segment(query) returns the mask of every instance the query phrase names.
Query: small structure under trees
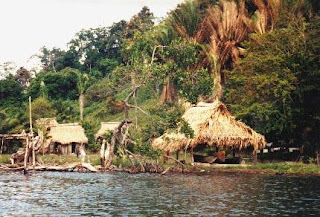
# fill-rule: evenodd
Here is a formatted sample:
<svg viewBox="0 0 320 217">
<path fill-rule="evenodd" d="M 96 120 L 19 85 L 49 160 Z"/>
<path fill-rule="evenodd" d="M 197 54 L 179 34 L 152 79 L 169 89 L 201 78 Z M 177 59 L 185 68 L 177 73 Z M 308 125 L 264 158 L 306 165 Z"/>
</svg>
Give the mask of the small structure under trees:
<svg viewBox="0 0 320 217">
<path fill-rule="evenodd" d="M 54 153 L 66 155 L 67 154 L 76 153 L 79 148 L 88 143 L 88 139 L 85 134 L 85 132 L 81 125 L 77 123 L 71 123 L 67 124 L 60 124 L 51 126 L 48 133 L 49 142 L 46 143 L 49 144 L 49 148 L 48 152 L 50 153 Z"/>
<path fill-rule="evenodd" d="M 234 150 L 240 150 L 251 147 L 254 155 L 256 157 L 257 150 L 264 148 L 266 144 L 265 137 L 258 133 L 248 126 L 240 121 L 236 120 L 227 109 L 226 105 L 217 100 L 212 103 L 204 103 L 200 102 L 197 106 L 188 109 L 183 116 L 194 132 L 194 138 L 191 138 L 182 133 L 167 133 L 153 140 L 152 147 L 169 152 L 176 152 L 180 150 L 185 150 L 190 149 L 193 157 L 193 150 L 197 147 L 204 146 L 230 148 Z"/>
<path fill-rule="evenodd" d="M 7 153 L 12 153 L 13 149 L 13 143 L 18 143 L 16 142 L 24 143 L 25 141 L 26 135 L 25 131 L 21 131 L 23 132 L 19 134 L 0 134 L 0 154 Z"/>
<path fill-rule="evenodd" d="M 111 132 L 112 132 L 119 126 L 120 122 L 101 122 L 101 126 L 99 130 L 95 135 L 95 139 L 97 140 L 101 140 L 104 136 L 106 133 Z"/>
</svg>

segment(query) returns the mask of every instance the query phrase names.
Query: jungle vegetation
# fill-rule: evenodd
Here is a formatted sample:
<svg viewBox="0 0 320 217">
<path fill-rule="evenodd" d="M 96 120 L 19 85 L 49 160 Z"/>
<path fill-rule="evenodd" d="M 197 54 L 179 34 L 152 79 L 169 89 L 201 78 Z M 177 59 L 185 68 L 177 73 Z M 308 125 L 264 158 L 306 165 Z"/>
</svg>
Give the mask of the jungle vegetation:
<svg viewBox="0 0 320 217">
<path fill-rule="evenodd" d="M 193 103 L 201 101 L 211 102 L 217 98 L 223 101 L 234 115 L 266 137 L 267 141 L 274 142 L 282 140 L 287 143 L 303 146 L 311 157 L 320 144 L 320 19 L 319 12 L 320 4 L 318 0 L 187 0 L 169 13 L 161 22 L 155 23 L 153 14 L 147 6 L 127 21 L 122 20 L 107 27 L 84 29 L 77 33 L 68 44 L 68 49 L 41 47 L 39 55 L 42 65 L 42 70 L 35 74 L 22 67 L 14 73 L 10 73 L 10 62 L 1 66 L 0 95 L 0 133 L 20 132 L 28 128 L 27 97 L 32 96 L 33 117 L 56 117 L 59 123 L 81 122 L 90 138 L 89 147 L 94 152 L 100 147 L 94 142 L 94 135 L 99 128 L 101 121 L 118 121 L 123 119 L 123 102 L 133 87 L 140 86 L 130 103 L 144 110 L 148 115 L 137 109 L 130 109 L 129 114 L 132 120 L 131 135 L 136 144 L 130 149 L 135 152 L 151 156 L 155 154 L 150 145 L 151 139 L 160 135 L 168 128 L 174 129 L 184 124 L 181 116 L 183 109 L 178 102 L 187 101 Z"/>
</svg>

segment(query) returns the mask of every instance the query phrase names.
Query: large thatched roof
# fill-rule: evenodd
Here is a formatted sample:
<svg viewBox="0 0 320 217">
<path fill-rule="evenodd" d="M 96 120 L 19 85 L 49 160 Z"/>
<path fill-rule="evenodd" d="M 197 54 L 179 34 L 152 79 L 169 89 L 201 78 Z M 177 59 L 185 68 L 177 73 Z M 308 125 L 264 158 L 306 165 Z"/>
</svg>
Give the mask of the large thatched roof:
<svg viewBox="0 0 320 217">
<path fill-rule="evenodd" d="M 98 132 L 95 134 L 95 138 L 97 139 L 103 136 L 106 132 L 111 131 L 113 131 L 119 126 L 120 122 L 101 122 L 101 126 Z"/>
<path fill-rule="evenodd" d="M 80 143 L 88 143 L 88 139 L 85 134 L 85 132 L 81 125 L 77 123 L 72 123 L 70 124 L 61 124 L 55 125 L 50 127 L 50 131 L 48 135 L 51 139 L 52 142 L 56 142 L 61 144 Z"/>
<path fill-rule="evenodd" d="M 213 103 L 198 103 L 197 107 L 192 107 L 187 110 L 183 116 L 183 118 L 187 121 L 194 132 L 194 138 L 192 139 L 187 138 L 184 134 L 166 133 L 153 141 L 153 147 L 171 152 L 187 148 L 193 148 L 201 144 L 206 144 L 209 146 L 230 147 L 245 148 L 252 145 L 255 150 L 263 148 L 266 143 L 265 137 L 256 132 L 248 126 L 240 121 L 237 121 L 230 113 L 222 102 L 217 100 Z"/>
</svg>

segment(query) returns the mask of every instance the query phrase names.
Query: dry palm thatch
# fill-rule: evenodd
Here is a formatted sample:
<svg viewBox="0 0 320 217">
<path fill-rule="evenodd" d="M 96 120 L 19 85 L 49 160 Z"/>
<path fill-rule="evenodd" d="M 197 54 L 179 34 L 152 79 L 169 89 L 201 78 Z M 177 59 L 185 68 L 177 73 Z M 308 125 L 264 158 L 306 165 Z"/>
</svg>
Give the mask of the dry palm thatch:
<svg viewBox="0 0 320 217">
<path fill-rule="evenodd" d="M 120 122 L 101 122 L 101 126 L 99 130 L 95 135 L 95 138 L 98 139 L 104 136 L 104 134 L 108 132 L 113 131 L 119 126 Z"/>
<path fill-rule="evenodd" d="M 85 134 L 85 132 L 81 125 L 77 123 L 73 123 L 69 124 L 60 124 L 53 126 L 50 127 L 50 131 L 48 135 L 51 139 L 51 142 L 54 142 L 59 143 L 65 145 L 73 143 L 81 143 L 83 144 L 88 143 L 88 139 Z"/>
<path fill-rule="evenodd" d="M 265 0 L 267 1 L 261 0 L 252 0 L 252 2 L 256 5 L 257 9 L 254 14 L 253 18 L 249 22 L 253 23 L 253 31 L 254 31 L 261 34 L 266 32 L 268 30 L 273 30 L 276 22 L 278 20 L 280 13 L 281 4 L 281 0 Z"/>
<path fill-rule="evenodd" d="M 188 145 L 189 140 L 184 134 L 180 133 L 165 133 L 165 134 L 153 140 L 152 145 L 153 147 L 157 149 L 166 151 L 173 152 L 180 150 L 185 149 L 186 145 L 187 143 Z"/>
<path fill-rule="evenodd" d="M 179 134 L 167 133 L 153 141 L 153 147 L 167 151 L 175 151 L 188 148 L 194 148 L 199 145 L 204 144 L 210 146 L 239 148 L 240 149 L 246 148 L 252 146 L 256 150 L 261 149 L 265 146 L 266 142 L 264 137 L 242 122 L 236 120 L 230 113 L 222 102 L 217 100 L 213 103 L 199 103 L 196 107 L 192 107 L 186 111 L 183 117 L 189 124 L 193 130 L 195 135 L 193 139 L 187 137 L 183 134 Z"/>
</svg>

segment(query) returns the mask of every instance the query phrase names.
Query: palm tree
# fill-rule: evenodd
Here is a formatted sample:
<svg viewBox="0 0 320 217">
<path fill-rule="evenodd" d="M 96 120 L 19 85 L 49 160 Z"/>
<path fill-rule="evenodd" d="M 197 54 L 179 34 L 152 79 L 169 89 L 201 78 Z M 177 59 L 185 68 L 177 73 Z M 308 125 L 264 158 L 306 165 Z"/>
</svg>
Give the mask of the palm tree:
<svg viewBox="0 0 320 217">
<path fill-rule="evenodd" d="M 83 121 L 83 117 L 84 101 L 84 94 L 88 86 L 89 77 L 88 74 L 80 72 L 79 70 L 68 67 L 61 72 L 67 74 L 67 73 L 74 74 L 77 78 L 77 89 L 79 96 L 79 105 L 80 117 L 80 121 Z"/>
<path fill-rule="evenodd" d="M 225 83 L 225 76 L 223 73 L 223 69 L 232 68 L 235 64 L 240 54 L 238 46 L 247 36 L 249 32 L 249 28 L 246 23 L 248 18 L 244 0 L 238 0 L 238 3 L 232 1 L 220 0 L 219 2 L 206 0 L 199 0 L 195 1 L 187 1 L 183 4 L 179 5 L 175 11 L 171 12 L 168 19 L 170 24 L 180 37 L 202 44 L 202 49 L 203 51 L 198 66 L 201 67 L 207 67 L 209 73 L 214 75 L 214 88 L 213 98 L 221 98 L 223 91 L 223 87 Z"/>
<path fill-rule="evenodd" d="M 77 70 L 76 76 L 77 74 L 78 80 L 77 87 L 79 95 L 79 103 L 80 117 L 80 121 L 83 121 L 83 117 L 84 101 L 84 95 L 87 85 L 89 78 L 87 74 L 83 73 L 83 74 L 78 71 Z"/>
<path fill-rule="evenodd" d="M 178 34 L 179 36 L 188 40 L 193 40 L 197 41 L 197 36 L 199 31 L 198 29 L 201 22 L 202 18 L 198 1 L 188 0 L 187 1 L 179 5 L 178 6 L 175 10 L 170 12 L 168 19 L 168 25 L 172 27 Z"/>
<path fill-rule="evenodd" d="M 158 45 L 154 47 L 153 56 L 157 55 L 156 54 L 157 49 L 161 51 L 161 50 L 168 49 L 172 44 L 173 40 L 177 37 L 171 26 L 167 23 L 169 22 L 165 22 L 161 24 L 156 28 L 155 38 Z M 177 98 L 175 87 L 171 80 L 171 72 L 167 72 L 166 80 L 161 93 L 160 100 L 160 104 L 164 104 L 168 102 L 172 102 L 176 100 Z M 160 63 L 166 61 L 162 59 L 161 55 L 158 55 Z M 168 62 L 172 61 L 173 60 L 169 59 Z M 151 65 L 152 63 L 153 65 L 153 59 L 152 61 Z"/>
<path fill-rule="evenodd" d="M 222 69 L 230 69 L 234 67 L 240 55 L 239 46 L 242 41 L 248 36 L 249 28 L 245 21 L 247 18 L 247 13 L 244 0 L 242 0 L 238 3 L 229 1 L 221 0 L 219 4 L 212 6 L 207 9 L 206 15 L 201 25 L 200 40 L 207 43 L 204 49 L 209 70 L 214 76 L 214 90 L 213 97 L 220 99 L 223 93 L 223 87 L 226 81 L 225 75 Z"/>
</svg>

